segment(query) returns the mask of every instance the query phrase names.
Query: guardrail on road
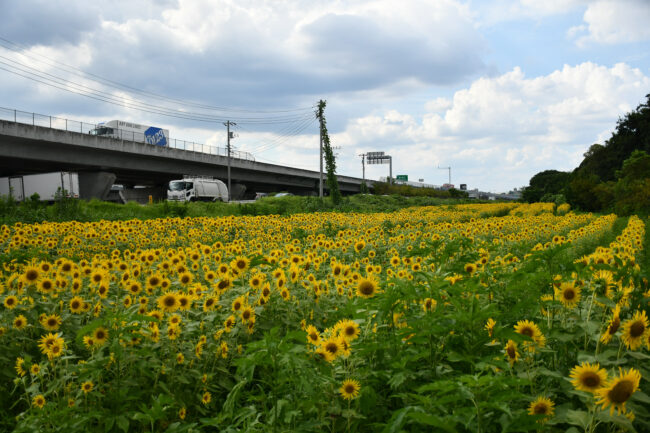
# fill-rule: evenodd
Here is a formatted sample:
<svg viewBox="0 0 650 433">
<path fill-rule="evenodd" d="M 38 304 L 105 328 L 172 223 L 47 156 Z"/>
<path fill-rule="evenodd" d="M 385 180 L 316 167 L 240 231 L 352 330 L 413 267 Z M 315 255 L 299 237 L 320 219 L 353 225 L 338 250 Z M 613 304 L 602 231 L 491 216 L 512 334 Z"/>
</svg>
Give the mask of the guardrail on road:
<svg viewBox="0 0 650 433">
<path fill-rule="evenodd" d="M 95 129 L 101 125 L 51 116 L 0 107 L 0 119 L 12 122 L 84 134 L 89 134 L 91 130 Z M 227 149 L 219 147 L 177 139 L 169 139 L 169 147 L 186 151 L 204 153 L 212 155 L 227 156 Z M 121 139 L 146 144 L 144 136 L 140 137 L 136 137 L 136 133 L 129 131 L 119 130 Z M 236 151 L 231 151 L 231 157 L 234 158 L 255 161 L 254 156 L 248 152 Z M 109 139 L 111 137 L 104 137 L 98 136 L 96 137 Z"/>
</svg>

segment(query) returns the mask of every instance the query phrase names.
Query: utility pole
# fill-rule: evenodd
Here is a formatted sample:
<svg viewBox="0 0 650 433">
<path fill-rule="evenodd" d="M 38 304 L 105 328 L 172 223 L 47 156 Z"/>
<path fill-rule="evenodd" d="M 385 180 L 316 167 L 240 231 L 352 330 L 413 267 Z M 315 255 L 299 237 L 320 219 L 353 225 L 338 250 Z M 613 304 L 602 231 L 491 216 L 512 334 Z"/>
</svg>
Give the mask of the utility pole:
<svg viewBox="0 0 650 433">
<path fill-rule="evenodd" d="M 392 156 L 389 156 L 389 185 L 393 183 L 392 178 Z"/>
<path fill-rule="evenodd" d="M 317 111 L 317 117 L 319 118 L 320 138 L 320 146 L 319 159 L 320 163 L 319 192 L 319 196 L 322 200 L 323 196 L 323 117 L 319 111 Z M 321 99 L 319 106 L 324 102 Z"/>
<path fill-rule="evenodd" d="M 232 197 L 231 190 L 231 147 L 230 142 L 231 138 L 234 138 L 234 134 L 230 130 L 230 125 L 236 126 L 236 123 L 229 120 L 223 124 L 227 127 L 227 176 L 228 198 L 229 203 Z"/>
<path fill-rule="evenodd" d="M 438 169 L 444 169 L 448 170 L 448 183 L 451 184 L 451 168 L 450 166 L 446 167 L 442 167 L 438 166 Z"/>
</svg>

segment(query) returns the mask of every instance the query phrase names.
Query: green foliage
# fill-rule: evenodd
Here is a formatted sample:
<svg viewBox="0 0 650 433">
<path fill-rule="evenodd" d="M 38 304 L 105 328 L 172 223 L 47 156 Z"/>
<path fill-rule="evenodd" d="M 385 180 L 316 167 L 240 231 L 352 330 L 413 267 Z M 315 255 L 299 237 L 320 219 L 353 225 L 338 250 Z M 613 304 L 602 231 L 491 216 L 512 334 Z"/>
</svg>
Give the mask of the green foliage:
<svg viewBox="0 0 650 433">
<path fill-rule="evenodd" d="M 562 172 L 555 170 L 546 170 L 535 175 L 530 179 L 529 186 L 524 190 L 522 198 L 526 202 L 531 203 L 541 201 L 550 201 L 554 202 L 555 200 L 542 199 L 543 197 L 547 197 L 549 195 L 554 196 L 560 194 L 565 187 L 570 177 L 570 173 L 566 172 Z"/>
<path fill-rule="evenodd" d="M 374 194 L 381 195 L 390 195 L 392 194 L 407 197 L 424 197 L 447 198 L 467 198 L 468 194 L 464 191 L 454 189 L 446 190 L 440 190 L 432 188 L 420 188 L 409 185 L 394 184 L 390 184 L 386 182 L 374 182 Z"/>
<path fill-rule="evenodd" d="M 334 154 L 331 146 L 329 134 L 328 135 L 326 120 L 324 114 L 324 110 L 326 106 L 326 101 L 320 100 L 318 107 L 317 117 L 320 121 L 321 129 L 321 136 L 326 167 L 327 177 L 327 184 L 330 197 L 334 205 L 340 204 L 342 197 L 340 192 L 336 175 L 336 163 Z"/>
</svg>

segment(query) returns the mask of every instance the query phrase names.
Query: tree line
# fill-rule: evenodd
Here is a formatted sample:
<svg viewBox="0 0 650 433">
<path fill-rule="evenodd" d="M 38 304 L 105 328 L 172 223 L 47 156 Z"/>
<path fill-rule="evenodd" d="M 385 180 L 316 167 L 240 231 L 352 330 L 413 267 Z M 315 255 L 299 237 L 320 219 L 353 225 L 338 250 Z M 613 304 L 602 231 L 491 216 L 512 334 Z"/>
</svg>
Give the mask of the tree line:
<svg viewBox="0 0 650 433">
<path fill-rule="evenodd" d="M 548 170 L 535 174 L 523 192 L 523 200 L 529 202 L 555 202 L 559 204 L 567 202 L 574 208 L 586 211 L 601 212 L 613 212 L 620 215 L 643 214 L 650 214 L 650 93 L 644 103 L 639 104 L 637 108 L 618 120 L 616 128 L 611 137 L 602 144 L 593 144 L 584 155 L 583 161 L 571 172 Z"/>
</svg>

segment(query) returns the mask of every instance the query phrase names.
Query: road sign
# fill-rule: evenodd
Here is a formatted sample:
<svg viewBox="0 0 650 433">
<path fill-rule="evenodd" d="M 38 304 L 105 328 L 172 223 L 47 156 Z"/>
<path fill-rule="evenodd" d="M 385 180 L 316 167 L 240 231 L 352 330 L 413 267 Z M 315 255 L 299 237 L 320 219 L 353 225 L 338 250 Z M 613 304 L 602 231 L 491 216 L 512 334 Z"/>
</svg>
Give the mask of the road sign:
<svg viewBox="0 0 650 433">
<path fill-rule="evenodd" d="M 408 181 L 408 175 L 396 175 L 396 180 L 407 181 Z"/>
</svg>

